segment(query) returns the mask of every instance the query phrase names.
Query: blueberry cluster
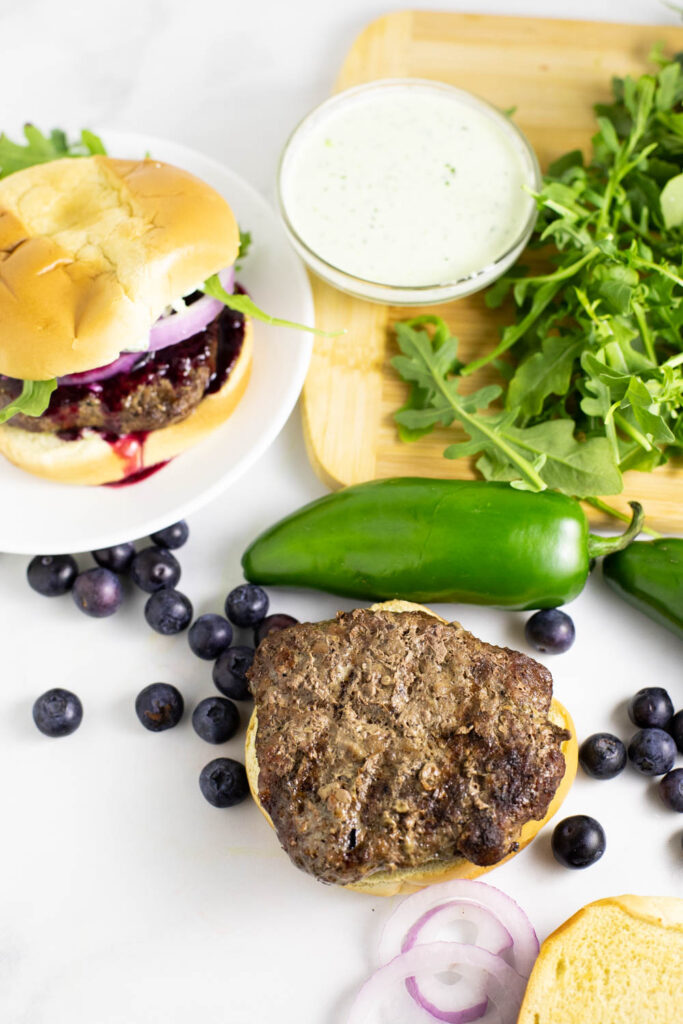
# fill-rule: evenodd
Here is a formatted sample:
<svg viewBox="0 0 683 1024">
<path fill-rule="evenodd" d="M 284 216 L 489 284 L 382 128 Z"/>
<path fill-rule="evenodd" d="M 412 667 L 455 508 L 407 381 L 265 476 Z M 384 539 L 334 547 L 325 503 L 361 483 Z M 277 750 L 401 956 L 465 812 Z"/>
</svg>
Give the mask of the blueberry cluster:
<svg viewBox="0 0 683 1024">
<path fill-rule="evenodd" d="M 579 761 L 585 773 L 598 780 L 612 779 L 621 773 L 629 760 L 634 769 L 647 776 L 660 777 L 658 785 L 659 794 L 665 807 L 683 814 L 683 768 L 675 768 L 676 751 L 683 753 L 683 709 L 674 714 L 673 704 L 667 691 L 660 687 L 647 687 L 637 692 L 629 701 L 628 714 L 631 721 L 639 730 L 632 736 L 627 748 L 620 738 L 610 733 L 602 732 L 591 735 L 582 743 L 579 753 Z M 595 862 L 605 850 L 604 830 L 595 819 L 582 815 L 562 821 L 556 828 L 553 835 L 553 852 L 560 862 L 571 867 L 583 867 Z"/>
<path fill-rule="evenodd" d="M 123 576 L 129 576 L 135 585 L 151 595 L 145 606 L 145 617 L 150 626 L 162 634 L 178 633 L 188 626 L 192 617 L 192 606 L 188 598 L 175 589 L 181 574 L 181 568 L 172 550 L 181 547 L 190 535 L 186 522 L 181 521 L 151 535 L 152 544 L 137 552 L 134 544 L 129 542 L 91 552 L 96 565 L 81 572 L 73 555 L 35 556 L 28 565 L 27 574 L 29 585 L 42 596 L 57 597 L 70 592 L 77 607 L 87 615 L 97 618 L 109 617 L 119 610 L 124 598 Z"/>
<path fill-rule="evenodd" d="M 245 583 L 230 591 L 225 602 L 225 616 L 213 613 L 201 615 L 193 623 L 193 604 L 177 588 L 182 568 L 172 552 L 188 540 L 189 529 L 183 521 L 151 535 L 152 544 L 138 551 L 131 542 L 92 552 L 96 566 L 80 572 L 73 555 L 34 556 L 26 572 L 30 586 L 43 596 L 54 597 L 71 592 L 76 605 L 86 614 L 100 618 L 114 614 L 122 603 L 124 591 L 122 577 L 128 576 L 137 587 L 149 595 L 143 612 L 150 627 L 164 635 L 174 635 L 188 628 L 189 647 L 198 658 L 214 661 L 212 678 L 221 695 L 200 700 L 192 714 L 192 726 L 199 737 L 212 744 L 221 744 L 234 737 L 240 726 L 240 715 L 234 701 L 251 700 L 247 673 L 253 660 L 255 646 L 268 634 L 295 624 L 297 620 L 285 614 L 268 614 L 269 599 L 263 588 Z M 199 777 L 200 791 L 214 807 L 229 807 L 242 801 L 250 793 L 244 765 L 230 758 L 218 757 L 205 766 Z M 184 700 L 180 691 L 171 684 L 160 682 L 147 685 L 136 697 L 135 710 L 140 723 L 151 732 L 162 732 L 177 725 L 184 715 Z M 42 694 L 32 706 L 35 725 L 48 737 L 71 735 L 81 724 L 84 710 L 78 696 L 59 687 Z M 250 631 L 252 643 L 233 643 L 235 630 Z"/>
</svg>

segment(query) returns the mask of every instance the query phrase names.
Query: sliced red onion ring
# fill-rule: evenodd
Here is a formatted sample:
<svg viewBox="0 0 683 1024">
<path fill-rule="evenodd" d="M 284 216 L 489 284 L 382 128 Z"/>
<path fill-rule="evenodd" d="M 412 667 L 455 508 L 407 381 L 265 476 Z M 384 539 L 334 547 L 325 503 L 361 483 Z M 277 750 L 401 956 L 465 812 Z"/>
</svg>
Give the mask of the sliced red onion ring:
<svg viewBox="0 0 683 1024">
<path fill-rule="evenodd" d="M 68 375 L 58 378 L 58 385 L 87 385 L 105 380 L 117 374 L 129 372 L 133 366 L 145 353 L 140 351 L 122 354 L 110 364 L 88 371 Z"/>
<path fill-rule="evenodd" d="M 456 922 L 469 921 L 477 931 L 471 941 L 494 954 L 501 954 L 509 965 L 523 978 L 527 978 L 538 955 L 539 947 L 537 936 L 527 916 L 509 896 L 492 886 L 482 882 L 459 879 L 431 886 L 408 897 L 400 903 L 386 923 L 379 947 L 380 962 L 385 963 L 397 955 L 425 942 L 452 937 L 452 927 Z M 492 917 L 498 922 L 499 928 L 491 921 Z"/>
<path fill-rule="evenodd" d="M 512 936 L 491 911 L 479 904 L 466 900 L 449 900 L 425 912 L 413 925 L 405 936 L 401 946 L 401 952 L 405 952 L 416 944 L 434 941 L 458 941 L 476 945 L 498 956 L 513 946 Z M 445 934 L 446 929 L 457 934 Z"/>
<path fill-rule="evenodd" d="M 489 1007 L 486 992 L 486 974 L 478 969 L 473 971 L 471 979 L 459 974 L 454 980 L 450 970 L 446 979 L 436 976 L 429 978 L 421 977 L 419 982 L 414 976 L 405 980 L 407 990 L 415 1002 L 430 1013 L 435 1019 L 453 1024 L 468 1024 L 481 1018 Z"/>
<path fill-rule="evenodd" d="M 181 312 L 162 317 L 151 327 L 147 352 L 155 352 L 185 340 L 203 330 L 220 312 L 224 307 L 221 301 L 205 295 Z M 122 352 L 118 358 L 109 364 L 92 370 L 68 375 L 58 378 L 59 385 L 85 385 L 105 380 L 117 374 L 129 372 L 135 363 L 146 351 Z M 232 293 L 234 286 L 234 268 L 230 267 L 222 271 L 218 275 L 222 285 L 228 293 Z"/>
<path fill-rule="evenodd" d="M 149 351 L 157 351 L 183 341 L 202 330 L 220 313 L 225 305 L 219 300 L 206 295 L 180 312 L 175 312 L 156 321 L 150 331 Z M 234 268 L 230 267 L 220 272 L 218 276 L 223 287 L 228 293 L 232 293 L 234 286 Z"/>
<path fill-rule="evenodd" d="M 467 1024 L 475 1019 L 481 1024 L 515 1024 L 525 988 L 525 981 L 501 958 L 478 947 L 459 943 L 438 942 L 415 946 L 378 970 L 361 989 L 350 1011 L 346 1024 L 434 1024 L 434 1020 L 448 1021 L 452 1024 Z M 428 999 L 418 1003 L 411 992 L 408 982 L 414 978 L 422 990 L 427 988 L 429 979 L 450 971 L 467 978 L 471 972 L 484 976 L 483 986 L 487 1002 L 484 1011 L 477 1017 L 472 1016 L 480 1004 L 460 1005 L 467 990 L 458 983 L 453 986 L 442 985 L 442 993 L 451 988 L 450 1002 L 436 1005 Z"/>
</svg>

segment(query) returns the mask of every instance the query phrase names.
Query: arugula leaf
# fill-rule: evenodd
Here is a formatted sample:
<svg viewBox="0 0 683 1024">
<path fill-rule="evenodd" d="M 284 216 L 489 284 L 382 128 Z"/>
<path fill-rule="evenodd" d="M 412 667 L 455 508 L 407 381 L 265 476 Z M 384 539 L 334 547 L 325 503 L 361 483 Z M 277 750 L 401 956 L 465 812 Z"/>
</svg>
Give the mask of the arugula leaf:
<svg viewBox="0 0 683 1024">
<path fill-rule="evenodd" d="M 564 336 L 550 336 L 543 342 L 541 350 L 524 359 L 517 368 L 509 384 L 506 396 L 506 408 L 511 409 L 518 409 L 522 416 L 530 418 L 541 413 L 546 398 L 550 395 L 564 395 L 568 390 L 574 362 L 581 353 L 584 345 L 584 340 L 580 338 L 568 341 Z"/>
<path fill-rule="evenodd" d="M 0 134 L 0 178 L 34 165 L 65 157 L 77 157 L 98 154 L 106 154 L 106 150 L 100 138 L 87 129 L 83 130 L 79 141 L 69 142 L 65 133 L 60 129 L 53 129 L 47 136 L 31 123 L 24 125 L 23 132 L 27 143 L 23 144 L 11 141 L 4 133 Z"/>
<path fill-rule="evenodd" d="M 235 269 L 238 273 L 243 268 L 243 261 L 247 256 L 252 244 L 252 234 L 248 231 L 243 231 L 240 227 L 239 232 L 239 243 L 237 259 L 238 261 L 235 265 Z"/>
<path fill-rule="evenodd" d="M 295 329 L 326 337 L 335 337 L 345 333 L 345 331 L 327 332 L 323 330 L 272 316 L 261 310 L 247 294 L 229 294 L 223 287 L 217 275 L 212 275 L 204 284 L 201 290 L 206 294 L 221 301 L 227 307 L 248 316 L 273 326 L 281 326 Z"/>
<path fill-rule="evenodd" d="M 570 419 L 557 419 L 526 428 L 520 428 L 509 425 L 505 426 L 503 433 L 509 444 L 534 462 L 542 476 L 546 486 L 580 498 L 601 494 L 614 494 L 622 492 L 623 484 L 620 471 L 614 460 L 608 441 L 600 437 L 578 442 L 573 435 L 574 425 Z M 488 462 L 480 460 L 477 465 L 487 479 L 510 480 L 514 486 L 520 486 L 513 470 L 507 467 L 493 475 L 490 471 Z"/>
<path fill-rule="evenodd" d="M 0 424 L 5 423 L 18 413 L 30 416 L 39 416 L 46 410 L 49 404 L 51 395 L 57 386 L 56 378 L 45 381 L 23 381 L 23 386 L 21 394 L 7 405 L 0 409 Z"/>
</svg>

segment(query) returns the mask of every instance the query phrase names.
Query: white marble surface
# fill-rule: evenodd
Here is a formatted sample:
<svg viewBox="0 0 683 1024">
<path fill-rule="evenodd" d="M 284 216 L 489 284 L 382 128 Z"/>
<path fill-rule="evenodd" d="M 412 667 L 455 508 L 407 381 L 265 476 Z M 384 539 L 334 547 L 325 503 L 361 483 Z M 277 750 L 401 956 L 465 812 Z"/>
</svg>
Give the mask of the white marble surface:
<svg viewBox="0 0 683 1024">
<path fill-rule="evenodd" d="M 142 597 L 132 596 L 116 620 L 93 621 L 78 614 L 69 599 L 47 603 L 26 588 L 24 558 L 0 556 L 0 624 L 3 668 L 0 695 L 0 1019 L 8 1024 L 261 1024 L 339 1024 L 352 992 L 372 966 L 373 948 L 387 903 L 320 886 L 292 868 L 252 804 L 221 813 L 202 801 L 196 774 L 215 753 L 194 735 L 188 722 L 160 737 L 143 733 L 132 715 L 133 696 L 146 683 L 162 678 L 183 687 L 189 705 L 212 692 L 209 666 L 191 657 L 184 638 L 163 639 L 141 624 Z M 280 146 L 296 120 L 328 93 L 339 65 L 357 32 L 371 17 L 408 4 L 357 0 L 270 2 L 121 0 L 117 3 L 0 1 L 0 124 L 15 131 L 23 120 L 148 132 L 187 143 L 227 163 L 268 195 Z M 681 820 L 661 806 L 651 784 L 629 772 L 610 784 L 579 778 L 565 805 L 566 813 L 593 813 L 607 829 L 608 849 L 602 861 L 585 872 L 566 872 L 551 860 L 548 830 L 532 847 L 490 877 L 525 905 L 542 936 L 589 899 L 620 891 L 682 895 Z M 683 705 L 679 642 L 607 594 L 597 577 L 571 608 L 579 637 L 569 654 L 549 660 L 559 696 L 574 712 L 580 736 L 604 727 L 629 735 L 623 700 L 642 685 L 664 684 Z M 192 539 L 181 553 L 184 588 L 199 611 L 220 610 L 224 594 L 239 581 L 239 556 L 247 541 L 271 520 L 324 491 L 306 461 L 298 416 L 294 415 L 278 441 L 237 487 L 191 519 Z M 448 7 L 508 13 L 674 22 L 677 16 L 655 0 L 470 2 Z M 34 696 L 53 684 L 73 688 L 85 702 L 85 722 L 76 735 L 57 744 L 40 737 L 29 720 Z M 524 647 L 521 615 L 474 608 L 442 608 L 488 640 Z M 284 592 L 274 598 L 274 607 L 302 618 L 322 618 L 351 602 Z M 239 757 L 241 739 L 230 742 L 228 752 Z"/>
</svg>

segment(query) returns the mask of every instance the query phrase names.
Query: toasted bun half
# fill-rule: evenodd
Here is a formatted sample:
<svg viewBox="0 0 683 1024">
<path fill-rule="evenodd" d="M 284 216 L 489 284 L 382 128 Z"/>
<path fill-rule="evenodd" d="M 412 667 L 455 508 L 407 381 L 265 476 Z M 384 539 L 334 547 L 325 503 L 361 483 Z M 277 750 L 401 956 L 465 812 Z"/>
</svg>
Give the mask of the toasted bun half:
<svg viewBox="0 0 683 1024">
<path fill-rule="evenodd" d="M 683 899 L 625 895 L 603 899 L 585 906 L 546 939 L 531 974 L 517 1024 L 644 1024 L 677 1024 L 681 1019 L 681 982 L 683 978 Z"/>
<path fill-rule="evenodd" d="M 448 861 L 432 861 L 418 868 L 402 869 L 392 872 L 377 872 L 358 882 L 347 884 L 345 888 L 377 896 L 406 895 L 432 884 L 456 878 L 474 879 L 516 855 L 512 853 L 496 864 L 488 866 L 479 866 L 461 857 Z M 518 841 L 520 850 L 530 843 L 539 831 L 556 813 L 570 789 L 576 774 L 578 762 L 578 747 L 574 724 L 567 710 L 554 698 L 548 715 L 552 722 L 568 730 L 571 734 L 571 738 L 562 744 L 562 750 L 565 760 L 565 773 L 542 821 L 529 821 L 523 827 Z M 274 827 L 271 818 L 259 801 L 258 784 L 259 769 L 255 746 L 258 726 L 257 714 L 254 710 L 249 723 L 246 736 L 245 763 L 250 789 L 255 802 L 271 826 Z M 382 610 L 392 612 L 421 611 L 447 622 L 429 609 L 419 604 L 398 600 L 392 600 L 371 606 L 371 610 Z"/>
<path fill-rule="evenodd" d="M 95 156 L 61 159 L 16 172 L 0 182 L 0 373 L 19 379 L 42 380 L 96 368 L 112 362 L 124 350 L 138 347 L 166 306 L 233 262 L 239 247 L 239 230 L 229 205 L 214 189 L 184 170 L 153 160 L 132 161 Z"/>
<path fill-rule="evenodd" d="M 205 396 L 185 420 L 153 431 L 140 443 L 133 435 L 119 446 L 108 444 L 96 431 L 84 431 L 84 436 L 77 440 L 62 441 L 56 434 L 32 432 L 6 424 L 0 426 L 0 454 L 19 467 L 35 475 L 64 483 L 83 485 L 94 485 L 116 482 L 142 470 L 170 460 L 208 435 L 230 416 L 244 393 L 248 382 L 252 364 L 253 332 L 251 320 L 246 318 L 242 349 L 223 387 L 217 393 Z"/>
</svg>

